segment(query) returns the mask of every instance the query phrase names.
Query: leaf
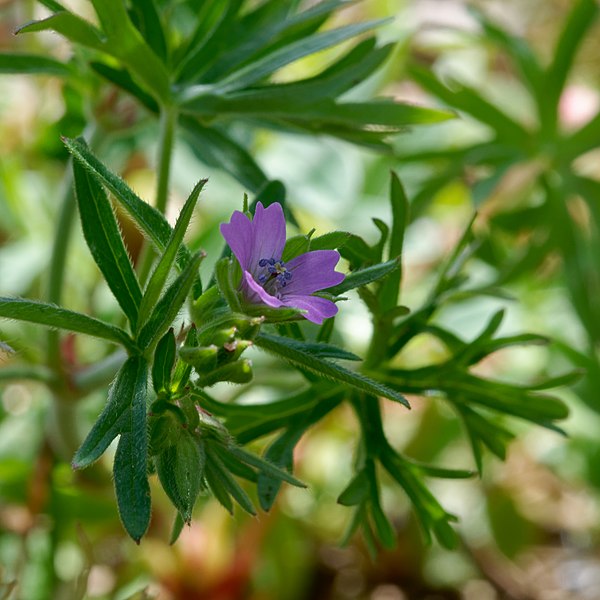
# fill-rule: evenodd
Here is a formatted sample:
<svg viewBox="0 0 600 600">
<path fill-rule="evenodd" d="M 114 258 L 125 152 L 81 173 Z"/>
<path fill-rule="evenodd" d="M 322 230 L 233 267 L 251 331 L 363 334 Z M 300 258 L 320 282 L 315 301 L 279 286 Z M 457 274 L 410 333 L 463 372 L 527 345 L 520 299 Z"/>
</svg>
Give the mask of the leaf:
<svg viewBox="0 0 600 600">
<path fill-rule="evenodd" d="M 210 489 L 217 500 L 232 516 L 233 514 L 233 503 L 228 490 L 219 471 L 214 466 L 211 460 L 209 458 L 206 462 L 205 471 L 204 475 L 207 483 Z"/>
<path fill-rule="evenodd" d="M 333 345 L 327 343 L 317 342 L 308 342 L 295 340 L 285 337 L 280 339 L 285 339 L 288 346 L 309 354 L 317 358 L 330 358 L 344 360 L 360 361 L 362 359 L 355 354 Z"/>
<path fill-rule="evenodd" d="M 335 63 L 314 77 L 288 83 L 264 85 L 238 92 L 233 96 L 247 102 L 252 106 L 257 105 L 264 101 L 271 103 L 276 102 L 279 106 L 286 105 L 306 108 L 308 106 L 322 100 L 334 98 L 358 84 L 374 72 L 389 55 L 393 47 L 392 43 L 375 49 L 375 38 L 369 38 L 361 42 Z M 188 98 L 199 97 L 200 89 L 194 93 L 193 87 Z"/>
<path fill-rule="evenodd" d="M 104 339 L 124 346 L 129 349 L 134 348 L 134 343 L 127 333 L 123 330 L 94 318 L 50 304 L 29 300 L 13 298 L 0 297 L 0 317 L 35 323 L 58 329 L 63 329 Z"/>
<path fill-rule="evenodd" d="M 161 109 L 155 99 L 137 84 L 131 77 L 127 70 L 114 68 L 102 62 L 97 61 L 93 61 L 88 64 L 94 71 L 115 85 L 133 96 L 145 107 L 152 113 L 158 114 Z"/>
<path fill-rule="evenodd" d="M 155 462 L 158 475 L 164 489 L 186 523 L 190 523 L 193 508 L 200 490 L 204 469 L 205 455 L 198 442 L 191 433 L 182 429 L 176 443 L 163 451 L 157 458 Z"/>
<path fill-rule="evenodd" d="M 172 234 L 172 229 L 163 214 L 138 197 L 121 178 L 114 174 L 100 161 L 95 157 L 85 144 L 78 140 L 63 138 L 63 142 L 74 158 L 90 171 L 94 177 L 111 191 L 117 201 L 128 213 L 146 236 L 154 245 L 158 253 L 163 253 Z M 178 267 L 182 269 L 191 256 L 186 247 L 178 256 Z"/>
<path fill-rule="evenodd" d="M 304 57 L 340 43 L 359 34 L 379 26 L 389 20 L 385 19 L 354 24 L 315 34 L 301 39 L 283 47 L 239 69 L 230 75 L 219 81 L 216 87 L 220 92 L 227 92 L 249 86 L 263 79 L 277 70 Z"/>
<path fill-rule="evenodd" d="M 91 253 L 112 292 L 129 320 L 134 329 L 136 325 L 142 296 L 139 284 L 121 235 L 112 207 L 102 187 L 84 168 L 81 164 L 75 161 L 73 165 L 76 195 L 84 236 Z"/>
<path fill-rule="evenodd" d="M 85 20 L 68 11 L 61 11 L 41 20 L 33 21 L 22 26 L 15 31 L 16 34 L 33 32 L 48 31 L 55 31 L 63 36 L 72 42 L 91 48 L 102 51 L 104 47 L 104 37 L 101 31 Z"/>
<path fill-rule="evenodd" d="M 518 123 L 495 106 L 483 98 L 473 89 L 463 84 L 454 83 L 454 90 L 437 80 L 430 70 L 411 65 L 409 72 L 412 77 L 418 84 L 453 108 L 466 112 L 478 120 L 490 126 L 494 131 L 499 140 L 503 140 L 523 148 L 527 148 L 530 142 L 530 134 Z"/>
<path fill-rule="evenodd" d="M 347 243 L 351 236 L 351 233 L 340 231 L 333 231 L 311 239 L 310 242 L 310 250 L 337 249 L 341 248 Z"/>
<path fill-rule="evenodd" d="M 153 347 L 172 324 L 183 305 L 191 289 L 198 272 L 199 265 L 205 255 L 199 251 L 189 262 L 181 273 L 167 289 L 155 307 L 150 317 L 139 333 L 138 340 L 139 346 L 144 349 Z"/>
<path fill-rule="evenodd" d="M 170 85 L 169 76 L 164 64 L 146 43 L 139 32 L 132 23 L 122 0 L 91 0 L 107 39 L 103 47 L 103 51 L 119 59 L 132 73 L 154 96 L 158 100 L 168 104 L 170 96 Z"/>
<path fill-rule="evenodd" d="M 260 472 L 271 477 L 281 480 L 300 488 L 306 488 L 306 485 L 296 478 L 290 473 L 280 468 L 271 462 L 260 457 L 237 446 L 230 446 L 228 449 L 231 454 L 255 468 Z"/>
<path fill-rule="evenodd" d="M 182 531 L 185 524 L 184 520 L 179 512 L 177 512 L 175 518 L 173 525 L 172 530 L 169 541 L 169 545 L 173 545 L 179 537 Z"/>
<path fill-rule="evenodd" d="M 22 53 L 0 53 L 0 73 L 7 74 L 35 74 L 54 75 L 66 77 L 72 75 L 72 70 L 69 65 L 49 57 Z"/>
<path fill-rule="evenodd" d="M 72 465 L 74 469 L 85 468 L 97 460 L 104 452 L 116 436 L 125 431 L 131 432 L 131 412 L 136 406 L 140 410 L 139 406 L 143 405 L 145 414 L 145 409 L 147 385 L 147 363 L 142 357 L 132 356 L 123 364 L 109 390 L 108 401 L 101 414 L 73 458 Z M 137 414 L 136 419 L 141 418 Z"/>
<path fill-rule="evenodd" d="M 166 390 L 170 390 L 171 384 L 171 375 L 175 363 L 176 355 L 176 342 L 174 333 L 172 327 L 161 339 L 157 345 L 154 356 L 154 361 L 152 367 L 152 378 L 154 390 L 157 394 Z"/>
<path fill-rule="evenodd" d="M 285 432 L 270 445 L 265 454 L 265 461 L 287 470 L 291 472 L 293 468 L 293 452 L 296 445 L 306 430 L 302 427 L 297 427 L 289 429 Z M 272 507 L 281 486 L 282 480 L 279 475 L 268 474 L 263 471 L 258 474 L 257 487 L 257 491 L 261 507 L 264 511 L 268 511 Z"/>
<path fill-rule="evenodd" d="M 368 378 L 361 374 L 346 369 L 337 364 L 313 356 L 297 348 L 286 338 L 260 333 L 255 339 L 255 345 L 289 362 L 295 366 L 308 370 L 322 377 L 347 385 L 376 396 L 382 396 L 402 404 L 410 409 L 408 401 L 399 393 L 378 382 Z"/>
<path fill-rule="evenodd" d="M 595 0 L 576 0 L 575 4 L 568 17 L 552 56 L 552 61 L 547 70 L 545 81 L 545 95 L 546 101 L 551 107 L 556 108 L 577 51 L 588 29 L 594 24 L 598 11 L 598 6 Z"/>
<path fill-rule="evenodd" d="M 168 56 L 167 44 L 156 2 L 155 0 L 131 0 L 131 3 L 137 23 L 137 28 L 141 33 L 145 40 L 155 53 L 159 57 L 164 61 Z"/>
<path fill-rule="evenodd" d="M 187 139 L 191 150 L 204 163 L 229 173 L 251 192 L 256 192 L 268 181 L 267 177 L 246 149 L 239 144 L 223 130 L 206 127 L 193 118 L 182 115 L 180 121 L 184 135 Z"/>
<path fill-rule="evenodd" d="M 398 269 L 387 277 L 382 283 L 379 291 L 379 295 L 382 313 L 386 313 L 394 308 L 398 301 L 400 286 L 402 279 L 402 266 L 401 257 L 403 248 L 405 231 L 409 221 L 409 205 L 407 197 L 400 180 L 396 174 L 392 171 L 390 186 L 390 201 L 392 212 L 392 223 L 389 254 L 390 259 L 397 259 L 398 263 Z"/>
<path fill-rule="evenodd" d="M 366 285 L 379 280 L 387 276 L 400 268 L 400 263 L 398 259 L 394 259 L 389 261 L 354 271 L 348 274 L 342 282 L 336 286 L 327 289 L 328 292 L 334 295 L 340 295 L 349 290 Z"/>
<path fill-rule="evenodd" d="M 484 35 L 484 40 L 491 40 L 499 44 L 506 52 L 521 73 L 524 81 L 535 99 L 543 130 L 553 119 L 552 110 L 548 108 L 545 98 L 544 85 L 545 74 L 543 69 L 526 40 L 512 35 L 486 18 L 487 17 L 473 6 L 469 6 L 469 11 L 477 18 L 483 29 Z"/>
<path fill-rule="evenodd" d="M 352 506 L 361 504 L 369 497 L 369 480 L 367 474 L 364 470 L 360 470 L 350 482 L 340 495 L 337 500 L 338 503 L 345 506 Z"/>
<path fill-rule="evenodd" d="M 139 321 L 140 325 L 145 324 L 161 293 L 167 280 L 169 274 L 174 264 L 178 253 L 183 243 L 184 236 L 194 211 L 200 193 L 207 181 L 205 179 L 198 182 L 184 205 L 164 251 L 159 260 L 147 284 L 139 309 Z"/>
<path fill-rule="evenodd" d="M 231 39 L 229 35 L 237 13 L 243 4 L 243 0 L 223 0 L 219 2 L 204 2 L 199 9 L 197 16 L 196 27 L 180 54 L 181 58 L 177 67 L 176 74 L 177 82 L 197 80 L 221 51 L 226 42 Z"/>
<path fill-rule="evenodd" d="M 210 465 L 210 470 L 213 476 L 212 480 L 217 479 L 222 487 L 228 495 L 232 496 L 236 501 L 245 511 L 254 516 L 256 512 L 251 500 L 243 489 L 238 483 L 230 472 L 225 466 L 218 456 L 216 451 L 207 452 L 207 465 Z"/>
<path fill-rule="evenodd" d="M 274 98 L 251 99 L 244 94 L 230 96 L 218 94 L 212 95 L 205 94 L 192 101 L 186 101 L 181 105 L 184 111 L 204 117 L 215 114 L 236 117 L 258 117 L 274 120 L 290 121 L 300 123 L 309 122 L 312 128 L 324 123 L 330 126 L 345 126 L 362 129 L 373 127 L 389 132 L 399 131 L 407 125 L 423 123 L 434 123 L 454 118 L 454 113 L 446 110 L 433 109 L 396 102 L 389 98 L 382 98 L 371 101 L 339 103 L 332 99 L 328 99 L 301 105 Z"/>
<path fill-rule="evenodd" d="M 113 467 L 114 482 L 120 518 L 128 534 L 138 543 L 147 530 L 150 522 L 151 508 L 150 490 L 147 473 L 147 463 L 148 437 L 146 425 L 146 409 L 145 398 L 139 398 L 130 411 L 130 423 L 128 432 L 122 433 L 118 444 Z"/>
</svg>

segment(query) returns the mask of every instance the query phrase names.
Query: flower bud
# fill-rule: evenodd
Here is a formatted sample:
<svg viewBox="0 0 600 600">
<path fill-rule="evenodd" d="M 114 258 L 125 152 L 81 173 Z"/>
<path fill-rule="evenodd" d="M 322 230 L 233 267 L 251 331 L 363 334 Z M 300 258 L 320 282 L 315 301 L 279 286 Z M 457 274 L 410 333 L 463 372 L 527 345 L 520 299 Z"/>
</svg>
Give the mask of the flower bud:
<svg viewBox="0 0 600 600">
<path fill-rule="evenodd" d="M 250 382 L 253 376 L 251 360 L 243 359 L 228 363 L 216 369 L 209 373 L 201 374 L 198 379 L 198 383 L 203 387 L 211 386 L 218 382 L 223 381 L 242 384 Z"/>
</svg>

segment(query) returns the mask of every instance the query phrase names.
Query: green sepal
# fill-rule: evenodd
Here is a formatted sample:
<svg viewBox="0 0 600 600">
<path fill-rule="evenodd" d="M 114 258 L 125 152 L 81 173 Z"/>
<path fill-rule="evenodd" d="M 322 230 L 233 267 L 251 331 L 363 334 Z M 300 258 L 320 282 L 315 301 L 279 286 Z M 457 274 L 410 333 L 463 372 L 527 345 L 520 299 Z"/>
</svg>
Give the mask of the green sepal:
<svg viewBox="0 0 600 600">
<path fill-rule="evenodd" d="M 151 456 L 157 456 L 176 443 L 181 427 L 181 422 L 173 412 L 169 411 L 165 411 L 159 414 L 155 414 L 151 413 L 148 418 L 149 428 L 149 444 Z"/>
<path fill-rule="evenodd" d="M 173 373 L 172 380 L 171 392 L 176 393 L 182 390 L 188 383 L 192 370 L 192 366 L 181 360 L 178 360 Z M 197 329 L 193 323 L 186 335 L 185 343 L 184 344 L 189 347 L 192 347 L 198 344 L 197 337 Z"/>
<path fill-rule="evenodd" d="M 214 273 L 219 290 L 225 299 L 227 303 L 233 311 L 241 312 L 241 306 L 240 297 L 232 278 L 233 278 L 234 265 L 232 260 L 228 258 L 222 258 L 216 263 Z"/>
<path fill-rule="evenodd" d="M 182 346 L 179 350 L 179 355 L 182 361 L 193 366 L 198 372 L 212 371 L 217 365 L 217 357 L 219 349 L 215 344 L 208 346 L 202 346 L 194 347 Z"/>
<path fill-rule="evenodd" d="M 154 390 L 158 394 L 164 391 L 169 391 L 171 386 L 171 375 L 175 362 L 177 350 L 176 349 L 176 342 L 173 329 L 172 327 L 161 339 L 157 345 L 154 355 L 154 360 L 152 368 L 152 378 Z"/>
<path fill-rule="evenodd" d="M 193 321 L 199 324 L 204 322 L 210 319 L 214 309 L 218 308 L 222 300 L 218 287 L 215 284 L 204 291 L 204 293 L 193 302 L 190 309 Z"/>
</svg>

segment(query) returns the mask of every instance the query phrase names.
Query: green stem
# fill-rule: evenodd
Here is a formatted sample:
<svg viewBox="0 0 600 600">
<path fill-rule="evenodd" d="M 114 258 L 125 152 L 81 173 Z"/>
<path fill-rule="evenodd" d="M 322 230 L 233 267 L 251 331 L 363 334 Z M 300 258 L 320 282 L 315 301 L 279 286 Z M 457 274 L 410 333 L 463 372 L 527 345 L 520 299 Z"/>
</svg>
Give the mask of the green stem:
<svg viewBox="0 0 600 600">
<path fill-rule="evenodd" d="M 67 257 L 76 211 L 76 205 L 72 182 L 72 171 L 70 165 L 64 181 L 65 188 L 52 250 L 47 298 L 50 303 L 60 305 L 61 303 Z M 48 334 L 47 353 L 47 364 L 49 368 L 61 375 L 62 369 L 60 347 L 60 338 L 58 330 L 50 330 Z"/>
<path fill-rule="evenodd" d="M 171 165 L 171 160 L 173 151 L 176 125 L 178 116 L 176 110 L 171 107 L 163 107 L 161 112 L 158 154 L 158 176 L 155 202 L 155 206 L 161 213 L 165 214 L 168 203 L 168 196 Z M 143 284 L 147 281 L 154 258 L 154 252 L 150 244 L 145 243 L 140 254 L 138 273 L 140 282 Z"/>
<path fill-rule="evenodd" d="M 80 443 L 76 421 L 75 401 L 76 397 L 70 387 L 62 357 L 59 331 L 49 330 L 47 340 L 46 366 L 55 374 L 55 379 L 50 385 L 53 395 L 53 401 L 50 407 L 47 423 L 48 436 L 55 453 L 68 461 Z M 51 303 L 60 305 L 62 300 L 67 262 L 75 217 L 77 213 L 75 194 L 73 188 L 71 162 L 69 162 L 68 170 L 65 176 L 63 198 L 54 239 L 50 263 L 47 299 Z M 98 139 L 98 130 L 94 128 L 88 132 L 91 147 L 95 146 Z"/>
</svg>

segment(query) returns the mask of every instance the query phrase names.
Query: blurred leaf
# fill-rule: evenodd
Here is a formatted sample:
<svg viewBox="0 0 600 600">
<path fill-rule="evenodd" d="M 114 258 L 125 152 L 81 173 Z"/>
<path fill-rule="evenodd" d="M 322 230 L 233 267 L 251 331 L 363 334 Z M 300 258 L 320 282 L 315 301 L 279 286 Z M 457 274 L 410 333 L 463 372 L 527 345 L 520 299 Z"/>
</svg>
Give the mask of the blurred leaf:
<svg viewBox="0 0 600 600">
<path fill-rule="evenodd" d="M 202 116 L 216 114 L 220 115 L 265 117 L 271 120 L 287 120 L 301 124 L 306 120 L 313 127 L 321 123 L 329 125 L 339 125 L 362 129 L 372 127 L 391 132 L 399 130 L 408 125 L 423 123 L 434 123 L 454 118 L 453 112 L 405 104 L 385 98 L 357 103 L 345 102 L 338 103 L 331 99 L 317 101 L 307 96 L 306 104 L 290 103 L 285 99 L 264 97 L 256 99 L 243 94 L 233 96 L 221 95 L 204 95 L 183 104 L 183 110 Z"/>
<path fill-rule="evenodd" d="M 121 60 L 155 97 L 164 103 L 168 102 L 170 95 L 170 85 L 168 73 L 164 64 L 146 43 L 131 21 L 122 0 L 91 0 L 107 38 L 101 50 Z M 148 13 L 150 8 L 145 5 L 144 11 Z"/>
<path fill-rule="evenodd" d="M 598 6 L 595 0 L 576 0 L 552 55 L 552 61 L 547 70 L 545 92 L 545 100 L 551 107 L 556 108 L 578 48 L 585 35 L 586 31 L 594 24 L 598 11 Z"/>
<path fill-rule="evenodd" d="M 105 63 L 97 61 L 92 61 L 89 66 L 97 73 L 113 84 L 130 94 L 138 100 L 145 107 L 152 113 L 158 114 L 160 107 L 154 98 L 140 87 L 131 77 L 128 71 L 124 69 L 117 69 Z"/>
<path fill-rule="evenodd" d="M 345 506 L 359 505 L 366 500 L 369 494 L 369 482 L 367 474 L 364 470 L 360 470 L 355 476 L 344 490 L 338 497 L 337 502 Z"/>
<path fill-rule="evenodd" d="M 403 248 L 405 231 L 409 221 L 409 204 L 401 182 L 397 175 L 392 172 L 390 186 L 390 201 L 392 212 L 392 224 L 389 254 L 389 258 L 398 260 L 398 270 L 392 273 L 382 282 L 379 294 L 381 310 L 384 314 L 392 309 L 397 305 L 402 277 L 402 266 L 401 257 Z"/>
<path fill-rule="evenodd" d="M 495 487 L 488 492 L 487 499 L 487 512 L 494 539 L 499 548 L 507 557 L 512 559 L 536 542 L 536 537 L 537 528 L 520 513 L 514 501 L 505 490 Z"/>
<path fill-rule="evenodd" d="M 53 328 L 63 329 L 96 337 L 120 344 L 129 349 L 133 348 L 133 342 L 127 333 L 121 329 L 91 317 L 50 304 L 24 299 L 0 297 L 0 317 L 39 324 Z"/>
<path fill-rule="evenodd" d="M 68 11 L 61 11 L 39 21 L 33 21 L 17 29 L 15 33 L 24 33 L 46 31 L 55 31 L 71 41 L 92 49 L 103 51 L 104 47 L 104 37 L 101 31 L 85 20 Z"/>
<path fill-rule="evenodd" d="M 409 67 L 409 74 L 425 89 L 453 108 L 466 112 L 478 120 L 490 126 L 494 131 L 498 140 L 502 140 L 526 149 L 530 146 L 530 134 L 519 124 L 495 106 L 483 98 L 473 89 L 463 84 L 454 83 L 454 90 L 439 81 L 429 70 L 414 65 Z"/>
<path fill-rule="evenodd" d="M 75 161 L 73 165 L 76 194 L 83 231 L 87 244 L 94 259 L 114 295 L 135 330 L 142 293 L 128 253 L 125 247 L 113 209 L 102 187 L 85 169 L 79 162 Z"/>
<path fill-rule="evenodd" d="M 372 21 L 349 25 L 336 29 L 318 33 L 291 43 L 249 64 L 242 67 L 218 82 L 215 88 L 222 93 L 247 87 L 260 81 L 283 67 L 304 57 L 340 43 L 359 34 L 382 25 L 387 19 Z"/>
<path fill-rule="evenodd" d="M 161 22 L 159 12 L 155 0 L 131 0 L 131 4 L 135 19 L 135 23 L 138 29 L 152 50 L 164 61 L 168 56 L 167 43 Z"/>
<path fill-rule="evenodd" d="M 184 135 L 188 140 L 191 149 L 203 163 L 229 173 L 252 192 L 256 192 L 268 181 L 266 176 L 247 150 L 240 145 L 224 132 L 213 127 L 209 128 L 202 125 L 196 120 L 190 117 L 181 116 L 180 122 L 184 130 Z"/>
<path fill-rule="evenodd" d="M 30 54 L 18 53 L 0 53 L 0 73 L 7 74 L 35 74 L 54 75 L 67 77 L 72 74 L 72 70 L 69 65 L 49 57 Z"/>
<path fill-rule="evenodd" d="M 478 10 L 474 6 L 470 6 L 469 10 L 476 17 L 483 28 L 486 38 L 499 44 L 507 53 L 521 73 L 526 84 L 536 100 L 540 114 L 543 115 L 545 111 L 544 106 L 544 82 L 545 74 L 539 62 L 526 41 L 518 37 L 512 35 L 486 18 L 484 14 Z"/>
</svg>

